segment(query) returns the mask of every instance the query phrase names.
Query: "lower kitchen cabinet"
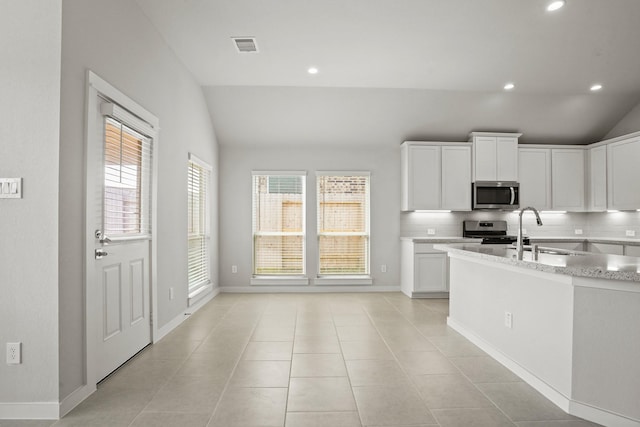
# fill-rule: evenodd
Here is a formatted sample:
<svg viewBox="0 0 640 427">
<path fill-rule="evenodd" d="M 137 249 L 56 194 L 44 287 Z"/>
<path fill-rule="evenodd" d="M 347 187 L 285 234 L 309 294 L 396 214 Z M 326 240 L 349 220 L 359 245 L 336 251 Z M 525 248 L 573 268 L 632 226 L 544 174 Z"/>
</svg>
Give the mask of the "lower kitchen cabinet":
<svg viewBox="0 0 640 427">
<path fill-rule="evenodd" d="M 433 249 L 433 244 L 418 243 L 408 240 L 402 242 L 402 250 L 401 291 L 406 295 L 412 298 L 422 297 L 429 298 L 435 298 L 448 297 L 448 258 L 446 253 Z"/>
</svg>

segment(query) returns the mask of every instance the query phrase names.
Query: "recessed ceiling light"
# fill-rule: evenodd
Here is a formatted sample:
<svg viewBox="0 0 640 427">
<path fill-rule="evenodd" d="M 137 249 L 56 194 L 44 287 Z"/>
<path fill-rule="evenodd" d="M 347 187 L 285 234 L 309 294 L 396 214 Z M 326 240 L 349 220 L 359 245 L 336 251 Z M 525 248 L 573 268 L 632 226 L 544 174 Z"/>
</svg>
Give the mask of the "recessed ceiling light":
<svg viewBox="0 0 640 427">
<path fill-rule="evenodd" d="M 600 84 L 595 84 L 590 87 L 591 92 L 592 91 L 598 91 L 602 89 L 602 85 Z"/>
<path fill-rule="evenodd" d="M 309 74 L 317 74 L 319 70 L 317 69 L 319 68 L 313 67 L 309 67 L 311 68 L 307 68 L 309 69 L 307 70 Z"/>
<path fill-rule="evenodd" d="M 515 87 L 514 83 L 507 83 L 506 85 L 505 83 L 504 89 L 507 90 L 511 90 L 515 88 Z"/>
<path fill-rule="evenodd" d="M 547 11 L 555 11 L 563 7 L 566 3 L 566 1 L 564 0 L 557 0 L 550 3 L 549 3 L 547 7 Z"/>
</svg>

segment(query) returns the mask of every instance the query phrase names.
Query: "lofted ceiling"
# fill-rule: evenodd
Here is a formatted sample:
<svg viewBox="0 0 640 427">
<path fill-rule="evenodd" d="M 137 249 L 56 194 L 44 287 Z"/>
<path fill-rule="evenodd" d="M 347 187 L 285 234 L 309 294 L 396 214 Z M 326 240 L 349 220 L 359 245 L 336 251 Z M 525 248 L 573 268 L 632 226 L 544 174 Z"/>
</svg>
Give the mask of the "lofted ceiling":
<svg viewBox="0 0 640 427">
<path fill-rule="evenodd" d="M 300 144 L 394 146 L 405 140 L 466 140 L 470 131 L 522 131 L 524 143 L 581 144 L 601 140 L 640 100 L 640 18 L 640 0 L 567 0 L 567 6 L 555 12 L 546 12 L 546 0 L 135 0 L 178 56 L 202 86 L 220 144 L 227 145 L 296 145 Z M 259 53 L 238 53 L 232 41 L 232 36 L 256 37 Z M 588 90 L 595 82 L 604 85 L 599 93 Z M 511 91 L 502 90 L 507 81 L 517 86 Z M 306 72 L 313 65 L 320 70 L 315 76 Z"/>
</svg>

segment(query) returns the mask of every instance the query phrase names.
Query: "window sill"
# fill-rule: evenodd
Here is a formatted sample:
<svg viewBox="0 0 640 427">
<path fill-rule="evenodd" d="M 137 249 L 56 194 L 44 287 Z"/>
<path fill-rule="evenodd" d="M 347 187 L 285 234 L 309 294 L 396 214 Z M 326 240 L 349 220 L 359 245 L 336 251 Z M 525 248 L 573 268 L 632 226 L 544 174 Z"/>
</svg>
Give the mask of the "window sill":
<svg viewBox="0 0 640 427">
<path fill-rule="evenodd" d="M 188 306 L 191 307 L 207 295 L 213 291 L 213 284 L 210 282 L 205 285 L 199 287 L 194 291 L 188 295 Z"/>
<path fill-rule="evenodd" d="M 314 279 L 314 284 L 317 285 L 373 285 L 373 280 L 371 276 L 363 275 L 353 276 L 355 275 L 336 275 L 334 276 L 324 276 L 318 277 Z"/>
<path fill-rule="evenodd" d="M 309 279 L 305 277 L 297 276 L 289 277 L 291 276 L 256 276 L 251 278 L 250 283 L 252 285 L 261 286 L 265 285 L 278 286 L 292 286 L 309 285 Z"/>
</svg>

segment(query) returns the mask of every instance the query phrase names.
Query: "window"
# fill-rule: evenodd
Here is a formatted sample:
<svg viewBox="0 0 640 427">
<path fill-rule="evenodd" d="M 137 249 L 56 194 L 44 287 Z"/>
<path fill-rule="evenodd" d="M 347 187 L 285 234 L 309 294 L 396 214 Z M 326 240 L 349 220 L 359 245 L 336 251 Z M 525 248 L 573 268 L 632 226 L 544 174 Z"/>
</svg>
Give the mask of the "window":
<svg viewBox="0 0 640 427">
<path fill-rule="evenodd" d="M 369 172 L 359 173 L 342 172 L 336 173 L 318 172 L 317 181 L 317 199 L 319 262 L 319 272 L 320 276 L 337 275 L 369 275 L 369 269 Z"/>
<path fill-rule="evenodd" d="M 188 181 L 187 185 L 188 197 L 188 284 L 190 297 L 204 289 L 211 283 L 210 276 L 210 200 L 209 191 L 211 176 L 211 167 L 190 153 L 188 165 Z"/>
<path fill-rule="evenodd" d="M 305 172 L 253 172 L 253 276 L 274 276 L 303 275 L 305 271 Z"/>
<path fill-rule="evenodd" d="M 103 221 L 103 232 L 111 238 L 144 237 L 151 235 L 150 212 L 151 152 L 151 139 L 134 130 L 115 117 L 105 116 L 104 163 L 104 188 L 103 195 L 104 204 Z"/>
</svg>

